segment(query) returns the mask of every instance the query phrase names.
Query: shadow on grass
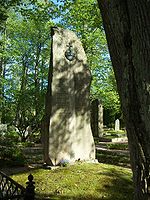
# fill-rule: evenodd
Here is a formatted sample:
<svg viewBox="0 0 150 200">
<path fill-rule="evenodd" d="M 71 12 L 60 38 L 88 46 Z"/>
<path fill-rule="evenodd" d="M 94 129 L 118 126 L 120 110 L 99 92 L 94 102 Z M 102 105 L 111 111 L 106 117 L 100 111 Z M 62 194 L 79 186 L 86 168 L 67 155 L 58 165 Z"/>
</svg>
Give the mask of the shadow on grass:
<svg viewBox="0 0 150 200">
<path fill-rule="evenodd" d="M 35 170 L 42 168 L 40 167 L 34 167 L 36 168 L 26 165 L 22 166 L 18 166 L 12 165 L 14 166 L 7 164 L 9 165 L 4 164 L 6 165 L 0 165 L 1 166 L 0 170 L 8 176 L 21 174 L 26 173 L 30 173 L 32 169 L 32 172 Z"/>
<path fill-rule="evenodd" d="M 96 156 L 97 160 L 101 163 L 110 164 L 118 166 L 130 168 L 130 159 L 129 155 L 125 154 L 127 155 L 118 154 L 114 152 L 109 152 L 111 151 L 107 152 L 106 150 L 106 152 L 98 150 L 97 149 Z"/>
<path fill-rule="evenodd" d="M 107 190 L 110 195 L 109 196 L 105 196 L 104 200 L 133 200 L 133 184 L 132 180 L 129 180 L 127 176 L 124 174 L 117 171 L 113 169 L 109 169 L 109 171 L 105 172 L 105 175 L 109 177 L 115 177 L 110 181 L 112 182 L 107 182 L 104 186 Z M 101 190 L 99 190 L 99 193 L 101 193 Z"/>
</svg>

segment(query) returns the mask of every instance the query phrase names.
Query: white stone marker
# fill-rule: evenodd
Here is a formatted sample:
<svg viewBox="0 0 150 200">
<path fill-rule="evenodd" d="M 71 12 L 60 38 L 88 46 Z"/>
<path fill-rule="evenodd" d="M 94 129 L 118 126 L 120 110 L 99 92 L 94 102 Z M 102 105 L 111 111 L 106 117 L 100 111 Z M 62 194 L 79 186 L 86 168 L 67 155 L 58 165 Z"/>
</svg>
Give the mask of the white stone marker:
<svg viewBox="0 0 150 200">
<path fill-rule="evenodd" d="M 116 119 L 115 122 L 115 131 L 119 131 L 120 129 L 120 123 L 119 119 Z"/>
</svg>

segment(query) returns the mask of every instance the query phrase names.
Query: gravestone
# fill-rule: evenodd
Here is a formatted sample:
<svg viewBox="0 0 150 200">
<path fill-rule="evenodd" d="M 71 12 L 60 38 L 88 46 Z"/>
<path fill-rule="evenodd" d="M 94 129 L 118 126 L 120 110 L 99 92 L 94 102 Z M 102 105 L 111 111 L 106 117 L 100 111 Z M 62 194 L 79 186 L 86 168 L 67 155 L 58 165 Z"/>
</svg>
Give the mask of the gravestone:
<svg viewBox="0 0 150 200">
<path fill-rule="evenodd" d="M 120 123 L 119 119 L 116 119 L 115 122 L 115 131 L 119 131 L 120 129 Z"/>
<path fill-rule="evenodd" d="M 99 132 L 98 127 L 98 117 L 99 119 L 98 113 L 99 115 L 98 111 L 98 107 L 99 103 L 98 99 L 96 99 L 92 101 L 91 104 L 91 126 L 92 132 L 94 137 L 99 137 L 98 130 Z"/>
<path fill-rule="evenodd" d="M 70 162 L 74 162 L 77 160 L 95 160 L 95 147 L 90 125 L 90 113 L 89 96 L 91 79 L 91 75 L 89 70 L 87 66 L 87 59 L 84 50 L 80 41 L 75 34 L 71 31 L 55 27 L 52 30 L 52 43 L 51 58 L 49 74 L 49 81 L 46 102 L 46 115 L 45 120 L 43 124 L 44 140 L 44 159 L 47 164 L 57 165 L 58 164 L 65 161 Z"/>
<path fill-rule="evenodd" d="M 94 137 L 102 137 L 103 133 L 103 107 L 101 103 L 98 99 L 96 99 L 92 101 L 91 104 L 91 124 L 92 132 Z"/>
<path fill-rule="evenodd" d="M 103 135 L 103 130 L 104 132 L 103 127 L 103 104 L 102 106 L 101 102 L 99 102 L 98 109 L 98 114 L 99 112 L 98 119 L 98 123 L 99 133 L 99 137 L 102 137 Z"/>
</svg>

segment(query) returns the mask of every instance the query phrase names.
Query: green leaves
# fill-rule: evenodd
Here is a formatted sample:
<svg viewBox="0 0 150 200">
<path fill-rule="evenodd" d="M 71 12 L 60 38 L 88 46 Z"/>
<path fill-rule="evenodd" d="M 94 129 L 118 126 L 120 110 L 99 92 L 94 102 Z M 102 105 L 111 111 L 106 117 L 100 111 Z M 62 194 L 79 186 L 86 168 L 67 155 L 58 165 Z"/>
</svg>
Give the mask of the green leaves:
<svg viewBox="0 0 150 200">
<path fill-rule="evenodd" d="M 4 110 L 8 110 L 5 115 L 5 122 L 11 123 L 20 115 L 17 113 L 21 113 L 24 123 L 28 121 L 32 124 L 33 113 L 36 113 L 35 119 L 39 122 L 42 117 L 44 108 L 44 96 L 47 86 L 48 70 L 50 54 L 50 44 L 51 40 L 50 35 L 50 28 L 55 24 L 62 27 L 72 29 L 78 36 L 81 40 L 88 58 L 88 61 L 93 77 L 91 89 L 91 99 L 99 98 L 103 103 L 105 109 L 115 110 L 115 113 L 119 112 L 120 106 L 115 83 L 115 79 L 112 70 L 105 35 L 103 28 L 99 10 L 96 0 L 73 0 L 43 1 L 34 0 L 32 1 L 27 0 L 17 1 L 4 1 L 1 8 L 5 16 L 3 22 L 3 32 L 1 40 L 2 48 L 0 52 L 0 55 L 4 61 L 2 68 L 4 75 L 0 74 L 1 85 L 4 95 L 4 99 L 0 102 L 3 102 Z M 0 9 L 0 14 L 2 13 Z"/>
<path fill-rule="evenodd" d="M 44 95 L 46 91 L 48 72 L 50 49 L 50 28 L 53 24 L 51 17 L 49 13 L 50 4 L 40 3 L 36 1 L 32 4 L 28 1 L 23 1 L 27 3 L 22 4 L 16 9 L 11 9 L 8 13 L 9 17 L 6 24 L 4 37 L 3 38 L 3 51 L 0 53 L 5 61 L 5 66 L 1 66 L 5 69 L 5 73 L 3 77 L 0 77 L 3 81 L 1 81 L 3 91 L 4 95 L 3 104 L 3 110 L 1 109 L 5 115 L 3 118 L 3 123 L 14 123 L 18 128 L 20 132 L 19 134 L 23 137 L 27 127 L 29 126 L 38 126 L 43 115 L 44 109 Z"/>
</svg>

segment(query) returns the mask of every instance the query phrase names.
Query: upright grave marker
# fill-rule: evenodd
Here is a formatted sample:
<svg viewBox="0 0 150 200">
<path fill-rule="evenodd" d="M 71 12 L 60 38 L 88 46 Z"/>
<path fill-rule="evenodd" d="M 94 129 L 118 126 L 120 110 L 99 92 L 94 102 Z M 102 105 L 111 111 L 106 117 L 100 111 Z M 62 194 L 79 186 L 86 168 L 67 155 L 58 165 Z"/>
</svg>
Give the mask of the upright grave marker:
<svg viewBox="0 0 150 200">
<path fill-rule="evenodd" d="M 115 122 L 115 131 L 119 131 L 120 129 L 120 123 L 119 119 L 116 119 Z"/>
<path fill-rule="evenodd" d="M 91 104 L 91 124 L 92 132 L 94 137 L 102 137 L 103 135 L 103 107 L 100 101 L 101 100 L 96 99 L 92 101 Z"/>
<path fill-rule="evenodd" d="M 56 165 L 62 162 L 66 161 L 73 162 L 77 160 L 95 160 L 95 147 L 90 125 L 90 114 L 89 95 L 91 79 L 91 75 L 89 70 L 87 66 L 87 59 L 84 50 L 80 41 L 77 37 L 72 31 L 62 29 L 57 27 L 52 29 L 52 41 L 51 60 L 49 76 L 49 80 L 47 96 L 46 101 L 46 115 L 43 127 L 44 140 L 44 158 L 45 162 L 49 164 Z"/>
</svg>

